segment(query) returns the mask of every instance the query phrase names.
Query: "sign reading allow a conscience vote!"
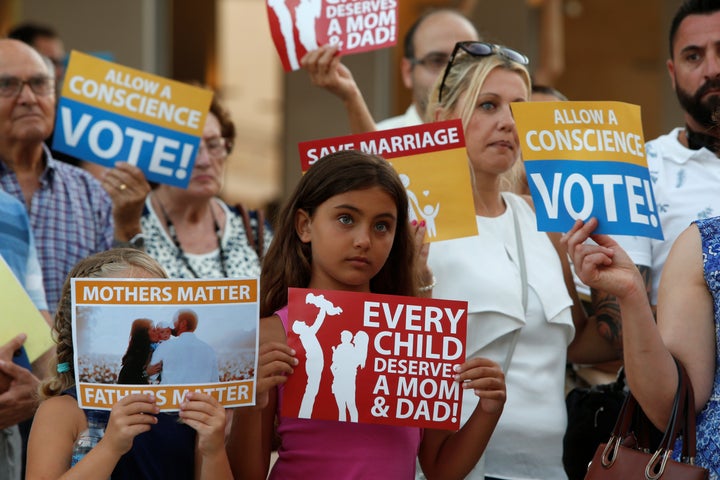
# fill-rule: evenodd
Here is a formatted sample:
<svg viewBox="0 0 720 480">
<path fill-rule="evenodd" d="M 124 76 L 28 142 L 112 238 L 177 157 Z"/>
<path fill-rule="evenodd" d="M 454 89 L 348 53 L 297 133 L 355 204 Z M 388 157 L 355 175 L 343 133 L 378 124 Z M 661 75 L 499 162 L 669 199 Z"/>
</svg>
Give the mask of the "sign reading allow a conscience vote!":
<svg viewBox="0 0 720 480">
<path fill-rule="evenodd" d="M 71 55 L 58 108 L 53 148 L 80 159 L 111 167 L 118 161 L 126 161 L 142 169 L 148 180 L 185 188 L 189 181 L 212 97 L 211 91 L 160 77 L 73 51 Z"/>
<path fill-rule="evenodd" d="M 599 222 L 597 233 L 632 235 L 663 239 L 646 161 L 639 106 L 617 102 L 521 102 L 511 105 L 517 126 L 529 185 L 535 205 L 539 230 L 565 232 L 571 228 L 575 220 L 596 217 Z"/>
</svg>

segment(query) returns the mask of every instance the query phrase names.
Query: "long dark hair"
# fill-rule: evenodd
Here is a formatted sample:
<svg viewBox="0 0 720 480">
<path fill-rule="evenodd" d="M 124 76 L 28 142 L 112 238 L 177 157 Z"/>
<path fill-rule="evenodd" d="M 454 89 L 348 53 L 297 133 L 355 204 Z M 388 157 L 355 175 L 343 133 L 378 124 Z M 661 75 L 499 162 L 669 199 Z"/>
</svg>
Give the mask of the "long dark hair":
<svg viewBox="0 0 720 480">
<path fill-rule="evenodd" d="M 131 326 L 130 337 L 128 347 L 122 359 L 121 364 L 124 366 L 134 359 L 139 357 L 147 359 L 150 349 L 150 337 L 149 332 L 153 325 L 152 321 L 150 319 L 143 318 L 134 320 Z"/>
<path fill-rule="evenodd" d="M 352 150 L 333 153 L 318 160 L 302 177 L 294 192 L 281 209 L 276 225 L 274 238 L 263 261 L 260 283 L 261 287 L 260 313 L 262 317 L 268 317 L 288 303 L 288 287 L 308 287 L 311 275 L 311 246 L 300 240 L 295 229 L 295 217 L 298 210 L 302 209 L 312 217 L 319 206 L 333 196 L 352 191 L 380 187 L 394 200 L 397 208 L 397 221 L 395 237 L 387 260 L 379 272 L 371 279 L 370 286 L 372 292 L 386 294 L 415 295 L 415 279 L 413 275 L 414 245 L 408 223 L 408 202 L 405 189 L 398 175 L 389 163 L 380 157 Z"/>
</svg>

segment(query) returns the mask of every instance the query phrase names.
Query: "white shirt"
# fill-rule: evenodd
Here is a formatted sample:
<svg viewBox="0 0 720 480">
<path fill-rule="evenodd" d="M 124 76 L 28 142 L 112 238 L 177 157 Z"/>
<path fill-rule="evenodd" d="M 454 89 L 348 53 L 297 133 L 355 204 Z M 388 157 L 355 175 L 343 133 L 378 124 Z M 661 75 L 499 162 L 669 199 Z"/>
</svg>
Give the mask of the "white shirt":
<svg viewBox="0 0 720 480">
<path fill-rule="evenodd" d="M 705 148 L 694 150 L 688 149 L 678 141 L 678 134 L 684 134 L 683 128 L 676 128 L 670 132 L 646 143 L 646 153 L 656 206 L 665 240 L 659 240 L 641 237 L 621 236 L 614 237 L 637 265 L 649 266 L 651 270 L 651 302 L 656 305 L 661 272 L 674 240 L 695 220 L 720 215 L 720 159 L 713 153 Z"/>
<path fill-rule="evenodd" d="M 172 337 L 168 340 L 161 343 L 154 352 L 150 363 L 153 365 L 161 361 L 163 362 L 161 374 L 161 384 L 185 384 L 218 382 L 219 378 L 217 357 L 212 347 L 198 338 L 193 332 L 185 332 L 177 337 Z"/>
<path fill-rule="evenodd" d="M 413 103 L 411 104 L 404 114 L 386 119 L 377 123 L 376 126 L 378 130 L 384 130 L 420 125 L 424 123 L 420 117 Z"/>
<path fill-rule="evenodd" d="M 467 358 L 484 357 L 503 365 L 515 330 L 521 329 L 509 369 L 506 373 L 507 400 L 505 408 L 484 455 L 485 471 L 481 461 L 467 478 L 481 480 L 485 475 L 516 479 L 559 480 L 567 478 L 562 465 L 562 441 L 567 422 L 564 398 L 564 384 L 567 347 L 575 334 L 571 313 L 572 301 L 567 291 L 560 260 L 546 233 L 537 231 L 535 215 L 529 205 L 519 196 L 509 193 L 502 193 L 508 207 L 501 216 L 492 218 L 476 216 L 479 232 L 477 236 L 438 242 L 431 246 L 428 262 L 438 280 L 433 292 L 433 297 L 468 301 Z M 517 215 L 523 243 L 529 288 L 527 313 L 523 311 L 521 279 L 513 215 Z M 463 394 L 462 422 L 466 422 L 477 404 L 478 399 L 470 389 Z"/>
</svg>

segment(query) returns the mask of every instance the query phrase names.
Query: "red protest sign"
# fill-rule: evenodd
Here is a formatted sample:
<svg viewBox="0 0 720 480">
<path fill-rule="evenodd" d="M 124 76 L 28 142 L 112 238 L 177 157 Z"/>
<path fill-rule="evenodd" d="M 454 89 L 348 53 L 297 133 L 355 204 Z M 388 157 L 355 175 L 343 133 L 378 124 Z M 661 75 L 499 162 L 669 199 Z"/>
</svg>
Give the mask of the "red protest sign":
<svg viewBox="0 0 720 480">
<path fill-rule="evenodd" d="M 338 45 L 343 54 L 364 52 L 395 45 L 397 41 L 397 0 L 267 0 L 268 17 L 273 41 L 286 71 L 296 70 L 300 68 L 299 61 L 306 53 L 326 44 Z"/>
<path fill-rule="evenodd" d="M 453 380 L 453 366 L 465 362 L 467 302 L 338 291 L 300 289 L 290 288 L 289 293 L 288 316 L 288 344 L 295 349 L 300 363 L 285 383 L 281 412 L 282 416 L 457 430 L 460 425 L 462 391 L 459 384 Z"/>
</svg>

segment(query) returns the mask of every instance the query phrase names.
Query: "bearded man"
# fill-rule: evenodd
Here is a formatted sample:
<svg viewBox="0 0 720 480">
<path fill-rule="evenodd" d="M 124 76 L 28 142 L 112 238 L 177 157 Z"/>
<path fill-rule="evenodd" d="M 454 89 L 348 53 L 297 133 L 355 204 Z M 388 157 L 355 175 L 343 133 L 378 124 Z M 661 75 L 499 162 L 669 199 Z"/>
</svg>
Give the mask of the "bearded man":
<svg viewBox="0 0 720 480">
<path fill-rule="evenodd" d="M 671 24 L 669 35 L 670 55 L 667 66 L 671 82 L 684 113 L 685 125 L 646 143 L 646 153 L 657 211 L 665 240 L 622 236 L 615 237 L 619 244 L 626 250 L 645 277 L 651 304 L 657 305 L 658 287 L 662 270 L 671 247 L 678 235 L 694 220 L 720 215 L 720 107 L 720 3 L 716 0 L 685 0 L 678 9 Z M 620 311 L 613 297 L 593 290 L 593 299 L 599 321 L 608 324 L 607 337 L 621 349 Z"/>
</svg>

